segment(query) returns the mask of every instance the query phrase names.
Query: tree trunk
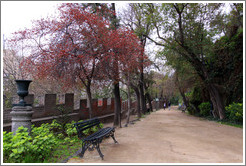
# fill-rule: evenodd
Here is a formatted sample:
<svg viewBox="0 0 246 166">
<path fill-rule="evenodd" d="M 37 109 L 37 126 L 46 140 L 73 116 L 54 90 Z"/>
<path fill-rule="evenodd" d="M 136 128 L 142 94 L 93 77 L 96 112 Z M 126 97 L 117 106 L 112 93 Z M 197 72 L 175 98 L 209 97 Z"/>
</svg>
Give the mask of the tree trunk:
<svg viewBox="0 0 246 166">
<path fill-rule="evenodd" d="M 119 83 L 115 83 L 114 85 L 113 94 L 114 92 L 115 102 L 114 101 L 115 105 L 114 103 L 115 108 L 114 113 L 115 113 L 114 120 L 114 126 L 118 126 L 121 127 L 121 107 L 120 94 Z"/>
<path fill-rule="evenodd" d="M 189 107 L 189 103 L 186 97 L 185 98 L 185 93 L 184 92 L 181 88 L 181 86 L 179 80 L 179 76 L 177 72 L 176 71 L 175 83 L 178 88 L 179 92 L 182 97 L 184 103 L 187 109 L 188 105 Z"/>
<path fill-rule="evenodd" d="M 131 112 L 131 101 L 130 86 L 130 77 L 128 72 L 128 83 L 127 87 L 128 99 L 128 110 L 127 117 L 126 126 L 129 124 Z"/>
<path fill-rule="evenodd" d="M 149 93 L 147 91 L 146 96 L 146 97 L 148 101 L 150 111 L 153 112 L 152 104 L 151 101 L 151 97 Z"/>
<path fill-rule="evenodd" d="M 114 87 L 113 91 L 115 99 L 115 107 L 114 114 L 115 112 L 114 119 L 114 126 L 118 126 L 121 127 L 121 104 L 120 97 L 119 80 L 119 75 L 118 60 L 118 56 L 116 56 L 114 62 L 113 61 L 114 69 L 115 69 L 114 72 L 115 73 L 114 80 Z M 113 29 L 117 29 L 117 20 L 116 16 L 115 3 L 111 3 L 112 7 L 112 11 L 113 11 L 111 18 L 111 22 Z"/>
<path fill-rule="evenodd" d="M 140 59 L 140 73 L 139 88 L 140 95 L 141 109 L 142 113 L 145 114 L 146 110 L 146 103 L 144 91 L 144 71 L 143 73 L 144 65 L 143 67 L 144 58 L 143 60 L 144 54 L 144 49 L 146 40 L 141 40 L 141 44 L 143 48 L 142 57 Z"/>
<path fill-rule="evenodd" d="M 140 96 L 141 110 L 142 114 L 145 114 L 146 110 L 146 104 L 144 92 L 143 79 L 143 73 L 140 74 L 139 89 Z"/>
<path fill-rule="evenodd" d="M 223 100 L 218 89 L 218 88 L 215 87 L 215 85 L 211 84 L 209 85 L 208 86 L 208 91 L 210 95 L 210 98 L 212 102 L 214 110 L 213 109 L 213 114 L 214 118 L 220 118 L 221 120 L 225 118 L 225 113 Z"/>
<path fill-rule="evenodd" d="M 186 97 L 185 96 L 184 92 L 182 91 L 180 87 L 177 89 L 179 89 L 180 95 L 181 95 L 183 100 L 186 107 L 186 109 L 189 105 L 189 103 Z"/>
<path fill-rule="evenodd" d="M 149 105 L 149 109 L 151 109 L 149 111 L 153 112 L 152 104 L 151 101 L 152 101 L 150 93 L 148 91 L 148 87 L 150 87 L 146 85 L 146 81 L 143 85 L 144 85 L 144 88 L 146 92 L 145 96 L 147 100 Z"/>
<path fill-rule="evenodd" d="M 136 87 L 132 85 L 131 86 L 134 90 L 136 95 L 137 103 L 137 113 L 139 119 L 141 117 L 140 106 L 140 96 L 139 89 Z"/>
<path fill-rule="evenodd" d="M 89 115 L 90 120 L 93 116 L 92 113 L 92 98 L 91 94 L 90 85 L 88 86 L 86 86 L 87 101 L 88 106 L 89 108 L 88 107 Z"/>
</svg>

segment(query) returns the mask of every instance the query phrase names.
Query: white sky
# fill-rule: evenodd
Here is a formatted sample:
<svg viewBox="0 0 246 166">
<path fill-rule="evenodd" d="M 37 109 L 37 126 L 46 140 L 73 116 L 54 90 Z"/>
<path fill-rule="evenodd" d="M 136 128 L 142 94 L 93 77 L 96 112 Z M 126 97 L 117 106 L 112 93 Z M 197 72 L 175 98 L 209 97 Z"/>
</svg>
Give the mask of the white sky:
<svg viewBox="0 0 246 166">
<path fill-rule="evenodd" d="M 25 27 L 31 27 L 32 23 L 31 20 L 34 20 L 42 18 L 54 13 L 55 11 L 55 6 L 58 2 L 38 1 L 3 1 L 5 2 L 1 2 L 1 31 L 6 37 L 10 35 L 12 33 L 19 30 L 24 28 Z"/>
<path fill-rule="evenodd" d="M 55 14 L 56 5 L 62 2 L 70 2 L 68 1 L 16 1 L 2 1 L 1 4 L 1 38 L 4 35 L 6 39 L 12 33 L 19 30 L 26 28 L 24 27 L 30 28 L 32 24 L 31 20 L 35 20 Z M 116 10 L 118 11 L 125 6 L 126 6 L 126 3 L 133 2 L 138 3 L 142 1 L 109 1 L 109 3 L 115 2 L 116 6 Z M 79 2 L 88 2 L 93 3 L 93 1 L 76 1 Z M 107 1 L 103 1 L 101 2 L 107 3 Z M 159 1 L 162 2 L 166 2 L 164 1 Z"/>
<path fill-rule="evenodd" d="M 2 35 L 4 34 L 5 38 L 9 36 L 10 36 L 10 34 L 14 32 L 25 28 L 25 27 L 29 28 L 32 24 L 32 20 L 36 20 L 42 18 L 46 18 L 47 16 L 54 15 L 57 4 L 61 3 L 63 1 L 57 2 L 59 1 L 2 1 L 1 4 L 1 31 Z M 116 8 L 121 8 L 128 2 L 121 2 L 115 1 L 116 5 Z M 77 1 L 82 3 L 84 1 Z M 91 2 L 92 4 L 91 0 L 86 2 Z"/>
</svg>

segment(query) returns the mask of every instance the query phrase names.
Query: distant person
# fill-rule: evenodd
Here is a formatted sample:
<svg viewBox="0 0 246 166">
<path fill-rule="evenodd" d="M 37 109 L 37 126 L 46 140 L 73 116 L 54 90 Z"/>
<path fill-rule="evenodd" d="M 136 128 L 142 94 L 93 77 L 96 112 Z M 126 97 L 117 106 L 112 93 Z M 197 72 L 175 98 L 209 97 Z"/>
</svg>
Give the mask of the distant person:
<svg viewBox="0 0 246 166">
<path fill-rule="evenodd" d="M 164 101 L 164 111 L 166 107 L 166 103 Z"/>
<path fill-rule="evenodd" d="M 171 102 L 169 102 L 168 105 L 169 110 L 170 110 L 171 104 Z"/>
<path fill-rule="evenodd" d="M 182 107 L 182 112 L 185 113 L 186 108 L 187 108 L 185 104 L 183 103 L 181 107 Z"/>
<path fill-rule="evenodd" d="M 181 103 L 179 103 L 179 110 L 181 107 Z"/>
</svg>

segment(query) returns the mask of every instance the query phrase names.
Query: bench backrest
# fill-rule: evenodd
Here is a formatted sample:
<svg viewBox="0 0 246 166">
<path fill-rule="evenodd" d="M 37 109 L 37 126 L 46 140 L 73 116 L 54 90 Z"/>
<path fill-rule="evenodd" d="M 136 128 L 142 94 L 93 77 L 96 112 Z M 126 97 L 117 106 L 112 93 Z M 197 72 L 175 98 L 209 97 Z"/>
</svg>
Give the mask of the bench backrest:
<svg viewBox="0 0 246 166">
<path fill-rule="evenodd" d="M 83 131 L 90 128 L 95 126 L 99 126 L 100 122 L 98 118 L 94 118 L 90 119 L 80 122 L 74 124 L 74 128 L 75 126 L 78 134 L 79 139 L 80 138 L 83 138 Z"/>
</svg>

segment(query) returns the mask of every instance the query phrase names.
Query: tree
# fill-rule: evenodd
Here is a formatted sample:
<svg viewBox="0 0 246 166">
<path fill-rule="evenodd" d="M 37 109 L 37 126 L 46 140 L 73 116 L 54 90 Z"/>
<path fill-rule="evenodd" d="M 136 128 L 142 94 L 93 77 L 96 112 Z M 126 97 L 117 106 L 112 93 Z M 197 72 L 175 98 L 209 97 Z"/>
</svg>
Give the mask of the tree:
<svg viewBox="0 0 246 166">
<path fill-rule="evenodd" d="M 214 75 L 213 71 L 209 70 L 209 66 L 211 66 L 210 59 L 214 54 L 214 50 L 212 49 L 214 44 L 214 38 L 221 33 L 212 28 L 215 25 L 219 25 L 214 21 L 216 17 L 217 18 L 224 18 L 221 11 L 222 11 L 223 4 L 209 4 L 203 3 L 181 4 L 176 3 L 172 4 L 153 5 L 154 9 L 151 15 L 147 16 L 152 18 L 151 20 L 152 24 L 156 31 L 157 39 L 154 39 L 149 36 L 148 37 L 151 41 L 158 45 L 163 46 L 163 48 L 167 48 L 172 49 L 189 62 L 203 82 L 206 86 L 210 95 L 210 100 L 212 101 L 214 108 L 215 117 L 219 117 L 221 119 L 225 118 L 224 108 L 223 93 L 220 88 L 216 82 L 216 79 L 212 76 Z"/>
<path fill-rule="evenodd" d="M 93 12 L 89 6 L 82 8 L 81 4 L 71 3 L 66 4 L 63 4 L 58 8 L 60 13 L 59 17 L 48 19 L 43 19 L 36 21 L 32 29 L 28 29 L 15 33 L 15 38 L 11 40 L 14 42 L 24 41 L 27 46 L 34 41 L 35 45 L 31 45 L 35 49 L 31 49 L 31 55 L 27 57 L 23 64 L 27 71 L 34 73 L 34 78 L 45 78 L 47 77 L 56 78 L 63 83 L 64 87 L 71 87 L 79 84 L 85 86 L 88 102 L 90 119 L 93 116 L 92 111 L 92 101 L 91 86 L 93 81 L 98 80 L 112 80 L 114 84 L 120 83 L 119 73 L 113 71 L 121 71 L 130 69 L 135 64 L 133 64 L 139 53 L 138 38 L 129 30 L 125 28 L 113 29 L 110 28 L 111 22 L 103 17 L 100 12 Z M 120 99 L 117 104 L 120 106 Z"/>
<path fill-rule="evenodd" d="M 113 87 L 113 91 L 115 99 L 115 109 L 114 126 L 121 126 L 121 106 L 120 91 L 119 84 L 122 79 L 123 73 L 127 73 L 138 67 L 137 60 L 139 57 L 139 53 L 143 50 L 140 46 L 138 37 L 134 34 L 132 30 L 123 26 L 119 26 L 115 11 L 115 4 L 112 2 L 111 7 L 112 14 L 111 12 L 110 18 L 111 26 L 110 25 L 111 32 L 109 35 L 110 40 L 104 43 L 106 49 L 108 47 L 108 52 L 103 55 L 103 59 L 101 59 L 101 63 L 100 70 L 103 71 L 102 76 L 112 81 Z"/>
<path fill-rule="evenodd" d="M 151 101 L 152 103 L 152 99 L 150 91 L 151 91 L 151 87 L 154 83 L 153 77 L 154 73 L 151 71 L 148 73 L 146 73 L 146 76 L 144 80 L 144 87 L 146 100 L 148 101 L 149 111 L 153 111 L 152 105 Z"/>
<path fill-rule="evenodd" d="M 242 22 L 243 16 L 243 3 L 234 3 L 230 5 L 232 11 L 228 14 L 226 18 L 226 22 L 224 30 L 225 35 L 223 36 L 215 42 L 213 50 L 214 54 L 211 59 L 209 70 L 212 73 L 214 73 L 213 76 L 217 83 L 223 91 L 224 95 L 223 96 L 225 105 L 228 105 L 234 102 L 243 102 L 243 26 Z"/>
<path fill-rule="evenodd" d="M 23 59 L 26 52 L 24 54 L 24 47 L 23 49 L 17 45 L 13 46 L 10 47 L 10 43 L 6 43 L 6 46 L 10 48 L 4 49 L 3 52 L 3 89 L 5 101 L 4 102 L 8 108 L 12 107 L 12 100 L 14 96 L 17 96 L 16 91 L 17 91 L 16 87 L 16 83 L 15 80 L 22 79 L 30 79 L 29 75 L 32 75 L 32 73 L 26 73 L 22 64 Z M 63 90 L 61 86 L 58 82 L 60 82 L 56 79 L 54 78 L 40 79 L 38 78 L 30 85 L 29 90 L 29 94 L 35 94 L 35 96 L 38 96 L 43 95 L 49 93 L 63 93 L 70 89 L 66 89 L 66 91 Z M 18 50 L 22 52 L 19 54 Z"/>
<path fill-rule="evenodd" d="M 95 68 L 98 63 L 101 54 L 105 51 L 102 46 L 107 38 L 109 31 L 108 27 L 110 23 L 97 14 L 93 14 L 88 10 L 83 10 L 80 5 L 71 3 L 69 4 L 62 4 L 59 8 L 60 15 L 56 18 L 50 19 L 43 19 L 35 21 L 33 28 L 15 33 L 15 38 L 11 41 L 17 41 L 24 40 L 28 46 L 28 41 L 33 41 L 35 44 L 29 57 L 28 56 L 23 64 L 29 72 L 34 73 L 35 78 L 43 78 L 50 77 L 57 78 L 64 83 L 64 87 L 70 87 L 77 84 L 82 84 L 86 89 L 90 119 L 92 115 L 91 82 L 95 73 Z M 35 66 L 35 68 L 29 68 Z"/>
<path fill-rule="evenodd" d="M 142 55 L 143 56 L 139 57 L 140 70 L 139 75 L 140 75 L 138 85 L 140 96 L 141 105 L 142 113 L 145 113 L 146 111 L 146 101 L 145 90 L 144 73 L 144 59 L 145 61 L 144 55 L 145 57 L 144 52 L 147 40 L 146 34 L 147 35 L 151 34 L 150 33 L 151 27 L 150 29 L 151 24 L 150 22 L 145 20 L 144 15 L 145 17 L 144 13 L 149 13 L 148 6 L 150 6 L 150 4 L 141 3 L 143 4 L 137 3 L 131 3 L 130 5 L 129 3 L 129 8 L 124 12 L 123 17 L 123 23 L 127 26 L 131 28 L 136 34 L 139 37 L 141 45 L 143 49 Z"/>
<path fill-rule="evenodd" d="M 178 54 L 172 49 L 170 49 L 166 48 L 166 49 L 161 50 L 157 53 L 157 57 L 163 58 L 164 57 L 166 61 L 165 65 L 168 66 L 170 66 L 175 71 L 172 76 L 173 81 L 181 96 L 186 107 L 189 107 L 189 101 L 185 94 L 186 93 L 191 90 L 195 83 L 196 82 L 198 82 L 198 76 L 193 68 L 186 59 Z M 167 88 L 167 91 L 171 89 L 173 91 L 174 89 L 169 87 L 170 85 L 163 88 Z"/>
<path fill-rule="evenodd" d="M 100 69 L 103 73 L 102 76 L 107 79 L 112 81 L 114 88 L 113 93 L 114 91 L 115 101 L 119 96 L 118 107 L 114 109 L 120 110 L 121 101 L 120 100 L 120 95 L 117 89 L 119 89 L 119 85 L 120 81 L 124 82 L 123 79 L 124 75 L 128 75 L 125 73 L 130 73 L 134 71 L 139 68 L 139 64 L 138 60 L 140 55 L 141 55 L 142 49 L 138 38 L 134 33 L 134 32 L 124 27 L 121 27 L 117 29 L 112 31 L 112 37 L 110 37 L 111 40 L 106 43 L 107 47 L 110 48 L 108 52 L 103 55 L 103 59 L 101 59 L 101 63 Z M 114 113 L 118 116 L 115 116 L 115 126 L 120 125 L 120 112 L 116 111 Z"/>
<path fill-rule="evenodd" d="M 117 54 L 113 60 L 113 66 L 114 70 L 112 71 L 115 71 L 112 78 L 113 78 L 113 87 L 114 85 L 113 91 L 115 99 L 115 111 L 114 122 L 114 126 L 118 126 L 121 127 L 121 105 L 120 96 L 119 79 L 119 63 Z M 117 20 L 116 16 L 115 3 L 112 3 L 112 9 L 113 13 L 111 17 L 111 26 L 113 30 L 116 30 L 118 27 L 117 23 L 116 19 Z M 114 49 L 113 51 L 116 53 L 117 53 L 117 50 Z"/>
<path fill-rule="evenodd" d="M 3 106 L 11 107 L 12 102 L 11 100 L 14 95 L 16 95 L 16 90 L 17 92 L 15 80 L 24 78 L 23 77 L 23 73 L 20 69 L 19 66 L 21 62 L 22 58 L 22 57 L 17 55 L 16 51 L 7 49 L 4 49 L 3 52 L 3 86 L 4 104 L 7 104 Z"/>
</svg>

